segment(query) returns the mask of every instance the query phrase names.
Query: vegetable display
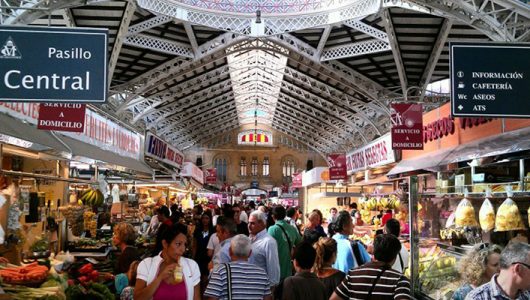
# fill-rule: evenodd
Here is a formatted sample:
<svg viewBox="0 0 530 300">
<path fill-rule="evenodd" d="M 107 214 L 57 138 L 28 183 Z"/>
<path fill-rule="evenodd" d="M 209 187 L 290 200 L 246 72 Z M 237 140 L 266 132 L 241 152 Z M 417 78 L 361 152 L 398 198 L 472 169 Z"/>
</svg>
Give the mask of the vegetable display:
<svg viewBox="0 0 530 300">
<path fill-rule="evenodd" d="M 4 268 L 0 270 L 0 277 L 2 282 L 10 284 L 21 284 L 38 281 L 43 281 L 47 278 L 48 274 L 48 267 L 40 265 L 36 262 L 35 262 L 22 267 L 14 266 L 9 266 Z"/>
</svg>

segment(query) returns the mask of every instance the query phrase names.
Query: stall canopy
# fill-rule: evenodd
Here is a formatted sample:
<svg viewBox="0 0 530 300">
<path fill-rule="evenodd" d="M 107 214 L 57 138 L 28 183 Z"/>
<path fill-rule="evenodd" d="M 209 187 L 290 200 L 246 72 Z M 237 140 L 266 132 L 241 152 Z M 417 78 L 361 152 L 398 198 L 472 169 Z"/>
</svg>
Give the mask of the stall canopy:
<svg viewBox="0 0 530 300">
<path fill-rule="evenodd" d="M 443 169 L 446 165 L 484 157 L 488 157 L 528 150 L 530 149 L 530 128 L 523 128 L 523 129 L 507 132 L 496 136 L 492 136 L 454 147 L 441 150 L 417 157 L 412 159 L 404 160 L 397 164 L 386 176 L 390 176 L 408 172 L 420 170 L 439 171 Z"/>
<path fill-rule="evenodd" d="M 109 164 L 117 165 L 138 172 L 150 174 L 154 171 L 151 168 L 141 161 L 131 158 L 129 158 L 115 154 L 109 151 L 105 151 L 99 148 L 89 144 L 84 143 L 74 139 L 67 137 L 62 137 L 62 140 L 68 145 L 69 145 L 72 151 L 72 156 L 80 156 L 97 160 L 105 162 Z"/>
<path fill-rule="evenodd" d="M 2 114 L 0 118 L 0 133 L 6 135 L 21 139 L 38 145 L 33 145 L 27 149 L 38 151 L 41 151 L 53 149 L 57 151 L 69 153 L 70 151 L 62 144 L 48 131 L 42 131 L 29 124 L 4 114 Z"/>
</svg>

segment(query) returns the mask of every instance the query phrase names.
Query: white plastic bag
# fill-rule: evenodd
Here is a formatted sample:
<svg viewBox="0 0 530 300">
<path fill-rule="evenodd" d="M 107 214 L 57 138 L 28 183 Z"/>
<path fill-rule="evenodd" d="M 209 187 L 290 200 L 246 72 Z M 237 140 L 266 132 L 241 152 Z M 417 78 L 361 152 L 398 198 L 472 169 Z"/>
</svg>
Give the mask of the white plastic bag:
<svg viewBox="0 0 530 300">
<path fill-rule="evenodd" d="M 480 225 L 483 231 L 488 232 L 494 229 L 495 227 L 495 213 L 494 208 L 489 199 L 490 195 L 489 189 L 486 193 L 486 198 L 483 203 L 479 211 L 479 219 Z"/>
<path fill-rule="evenodd" d="M 470 226 L 479 226 L 475 216 L 475 211 L 473 206 L 471 202 L 467 198 L 467 191 L 464 197 L 458 205 L 455 212 L 455 223 L 457 228 L 461 227 Z"/>
</svg>

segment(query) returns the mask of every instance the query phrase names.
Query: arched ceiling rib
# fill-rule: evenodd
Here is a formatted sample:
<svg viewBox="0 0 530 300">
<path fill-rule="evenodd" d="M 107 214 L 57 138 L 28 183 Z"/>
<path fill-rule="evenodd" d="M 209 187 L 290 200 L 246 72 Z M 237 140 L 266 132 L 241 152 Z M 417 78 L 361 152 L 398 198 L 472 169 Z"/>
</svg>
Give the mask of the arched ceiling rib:
<svg viewBox="0 0 530 300">
<path fill-rule="evenodd" d="M 152 130 L 182 149 L 202 144 L 242 125 L 257 122 L 294 138 L 320 153 L 343 151 L 360 146 L 389 131 L 389 100 L 403 98 L 404 90 L 410 90 L 427 104 L 439 99 L 424 95 L 427 84 L 448 77 L 449 64 L 448 43 L 454 41 L 530 41 L 530 6 L 518 1 L 504 0 L 329 0 L 237 1 L 248 6 L 226 6 L 232 1 L 144 0 L 111 1 L 93 0 L 1 0 L 0 21 L 4 24 L 22 24 L 108 28 L 111 77 L 110 98 L 104 109 L 123 118 L 132 125 Z M 255 21 L 258 8 L 261 12 L 261 23 Z M 230 12 L 215 11 L 229 7 Z M 196 2 L 209 8 L 193 6 Z"/>
</svg>

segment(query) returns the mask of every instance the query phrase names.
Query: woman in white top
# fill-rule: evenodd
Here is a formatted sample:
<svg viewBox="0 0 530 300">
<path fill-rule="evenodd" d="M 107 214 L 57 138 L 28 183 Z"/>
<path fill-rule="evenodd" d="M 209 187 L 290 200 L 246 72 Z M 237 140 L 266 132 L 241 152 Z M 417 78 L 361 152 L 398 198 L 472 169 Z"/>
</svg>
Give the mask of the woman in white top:
<svg viewBox="0 0 530 300">
<path fill-rule="evenodd" d="M 200 271 L 196 261 L 182 257 L 186 249 L 187 243 L 187 230 L 185 226 L 181 224 L 176 224 L 158 233 L 162 238 L 162 244 L 163 250 L 157 256 L 144 259 L 138 267 L 136 284 L 134 290 L 134 300 L 200 300 Z"/>
</svg>

